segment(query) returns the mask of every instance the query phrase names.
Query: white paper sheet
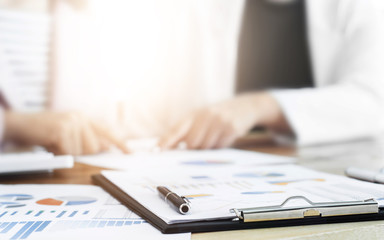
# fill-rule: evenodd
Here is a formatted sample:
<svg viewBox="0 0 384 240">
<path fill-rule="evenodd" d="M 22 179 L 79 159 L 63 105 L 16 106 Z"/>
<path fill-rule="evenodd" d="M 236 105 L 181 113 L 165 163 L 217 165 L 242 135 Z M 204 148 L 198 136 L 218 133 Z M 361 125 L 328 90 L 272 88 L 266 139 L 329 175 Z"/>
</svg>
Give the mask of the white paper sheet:
<svg viewBox="0 0 384 240">
<path fill-rule="evenodd" d="M 124 191 L 154 213 L 160 217 L 166 222 L 170 223 L 185 222 L 206 219 L 230 218 L 235 216 L 229 209 L 234 208 L 264 207 L 274 205 L 279 205 L 290 196 L 304 196 L 314 202 L 356 201 L 374 198 L 384 207 L 384 185 L 363 182 L 345 177 L 319 172 L 293 165 L 282 165 L 276 166 L 246 168 L 240 169 L 236 168 L 224 171 L 216 170 L 209 173 L 197 174 L 188 170 L 175 172 L 154 172 L 150 174 L 143 172 L 137 174 L 114 171 L 103 171 L 102 174 Z M 193 208 L 190 214 L 184 215 L 179 214 L 158 196 L 156 189 L 159 185 L 167 186 L 170 190 L 190 199 Z M 294 201 L 289 204 L 300 206 L 307 203 L 301 201 Z"/>
<path fill-rule="evenodd" d="M 162 239 L 166 240 L 179 239 L 190 239 L 190 233 L 173 235 L 169 234 L 163 234 L 149 224 L 117 201 L 107 193 L 97 186 L 83 185 L 0 185 L 0 239 L 112 239 L 125 239 L 129 238 L 150 239 Z"/>
<path fill-rule="evenodd" d="M 220 169 L 229 169 L 235 167 L 252 167 L 264 165 L 285 164 L 292 163 L 296 160 L 294 158 L 255 152 L 231 149 L 222 149 L 220 150 L 196 150 L 172 151 L 156 153 L 137 153 L 125 155 L 108 153 L 91 156 L 85 156 L 77 157 L 76 161 L 79 162 L 106 168 L 125 170 L 137 170 L 142 169 L 147 171 L 149 169 L 172 169 L 179 168 L 191 171 L 208 171 Z"/>
<path fill-rule="evenodd" d="M 10 153 L 0 153 L 0 174 L 17 173 L 27 172 L 50 171 L 54 169 L 67 168 L 72 168 L 74 163 L 73 157 L 69 155 L 55 156 L 51 153 L 43 151 L 39 151 L 37 152 L 32 152 Z"/>
</svg>

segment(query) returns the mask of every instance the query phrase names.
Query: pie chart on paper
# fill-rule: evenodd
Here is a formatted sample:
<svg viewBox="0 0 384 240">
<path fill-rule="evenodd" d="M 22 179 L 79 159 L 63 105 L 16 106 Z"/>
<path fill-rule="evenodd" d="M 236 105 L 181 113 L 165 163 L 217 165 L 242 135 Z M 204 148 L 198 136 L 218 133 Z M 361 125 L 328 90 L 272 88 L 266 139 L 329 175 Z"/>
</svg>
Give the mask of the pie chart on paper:
<svg viewBox="0 0 384 240">
<path fill-rule="evenodd" d="M 32 196 L 28 194 L 2 194 L 4 195 L 0 195 L 0 199 L 4 199 L 21 200 L 29 200 L 33 199 L 33 196 Z"/>
<path fill-rule="evenodd" d="M 29 200 L 33 199 L 33 196 L 26 194 L 15 194 L 11 193 L 13 194 L 4 194 L 0 195 L 0 207 L 7 208 L 13 208 L 22 207 L 26 206 L 26 204 L 18 202 L 19 201 Z"/>
<path fill-rule="evenodd" d="M 68 206 L 81 205 L 90 204 L 96 202 L 97 200 L 96 198 L 83 196 L 63 196 L 61 197 L 51 198 L 47 198 L 36 201 L 36 203 L 40 205 L 59 206 L 65 205 Z"/>
<path fill-rule="evenodd" d="M 0 202 L 0 207 L 9 208 L 11 208 L 22 207 L 26 205 L 18 202 Z"/>
</svg>

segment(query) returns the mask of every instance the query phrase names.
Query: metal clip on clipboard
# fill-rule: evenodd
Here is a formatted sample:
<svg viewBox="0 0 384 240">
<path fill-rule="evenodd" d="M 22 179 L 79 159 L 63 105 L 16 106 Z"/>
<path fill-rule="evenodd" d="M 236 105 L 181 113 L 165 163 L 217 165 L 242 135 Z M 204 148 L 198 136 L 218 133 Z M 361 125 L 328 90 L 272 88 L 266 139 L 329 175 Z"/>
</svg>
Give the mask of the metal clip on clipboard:
<svg viewBox="0 0 384 240">
<path fill-rule="evenodd" d="M 379 208 L 378 203 L 373 199 L 369 199 L 362 201 L 329 202 L 314 203 L 305 197 L 301 196 L 293 196 L 288 198 L 280 205 L 253 208 L 231 209 L 231 211 L 235 213 L 239 219 L 245 222 L 270 221 L 277 220 L 298 219 L 318 217 L 344 216 L 345 215 L 370 214 L 379 213 Z M 310 206 L 288 207 L 283 207 L 289 202 L 296 199 L 305 200 Z"/>
</svg>

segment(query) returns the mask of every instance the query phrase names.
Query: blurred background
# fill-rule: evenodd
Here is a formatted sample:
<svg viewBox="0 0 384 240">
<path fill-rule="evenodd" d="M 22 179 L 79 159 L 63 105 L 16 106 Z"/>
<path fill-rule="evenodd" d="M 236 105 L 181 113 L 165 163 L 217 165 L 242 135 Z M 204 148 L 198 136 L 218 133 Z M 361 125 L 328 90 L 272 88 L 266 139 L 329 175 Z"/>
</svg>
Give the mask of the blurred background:
<svg viewBox="0 0 384 240">
<path fill-rule="evenodd" d="M 107 122 L 125 136 L 130 138 L 159 136 L 193 109 L 233 96 L 235 91 L 235 73 L 237 42 L 244 2 L 225 0 L 187 0 L 183 1 L 171 0 L 107 0 L 8 0 L 0 0 L 0 40 L 1 70 L 3 90 L 13 109 L 25 111 L 38 111 L 45 109 L 60 111 L 74 110 L 84 112 L 90 116 Z"/>
<path fill-rule="evenodd" d="M 169 131 L 171 127 L 193 110 L 234 96 L 237 91 L 236 80 L 242 77 L 237 75 L 237 65 L 242 22 L 245 14 L 245 0 L 139 0 L 0 0 L 0 86 L 12 109 L 19 111 L 36 112 L 44 110 L 63 111 L 79 111 L 106 123 L 122 137 L 129 139 L 158 137 Z M 307 86 L 306 83 L 296 83 L 296 87 Z M 270 0 L 278 4 L 279 0 Z M 246 73 L 247 69 L 240 70 Z"/>
</svg>

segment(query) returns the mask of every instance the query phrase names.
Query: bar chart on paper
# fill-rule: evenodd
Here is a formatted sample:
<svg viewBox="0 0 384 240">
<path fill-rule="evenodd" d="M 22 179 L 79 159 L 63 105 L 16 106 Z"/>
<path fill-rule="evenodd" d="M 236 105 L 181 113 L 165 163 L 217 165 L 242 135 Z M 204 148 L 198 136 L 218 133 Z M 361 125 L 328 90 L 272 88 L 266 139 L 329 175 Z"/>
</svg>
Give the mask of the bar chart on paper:
<svg viewBox="0 0 384 240">
<path fill-rule="evenodd" d="M 0 185 L 0 189 L 3 194 L 0 195 L 0 239 L 37 239 L 45 233 L 62 232 L 72 231 L 78 229 L 99 229 L 114 230 L 120 228 L 132 227 L 148 223 L 122 205 L 112 197 L 99 188 L 94 186 L 68 185 L 47 185 L 43 186 L 31 185 L 18 185 L 12 186 Z M 29 194 L 24 194 L 27 189 Z"/>
<path fill-rule="evenodd" d="M 9 239 L 27 239 L 34 233 L 46 231 L 47 227 L 50 226 L 49 231 L 65 231 L 70 229 L 83 228 L 107 228 L 120 227 L 132 225 L 136 225 L 145 223 L 147 222 L 143 220 L 133 219 L 123 221 L 121 220 L 77 220 L 73 221 L 69 220 L 55 221 L 30 221 L 8 222 L 0 222 L 0 237 L 9 235 Z"/>
</svg>

